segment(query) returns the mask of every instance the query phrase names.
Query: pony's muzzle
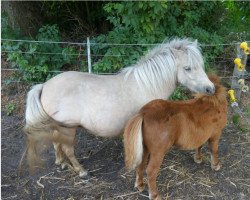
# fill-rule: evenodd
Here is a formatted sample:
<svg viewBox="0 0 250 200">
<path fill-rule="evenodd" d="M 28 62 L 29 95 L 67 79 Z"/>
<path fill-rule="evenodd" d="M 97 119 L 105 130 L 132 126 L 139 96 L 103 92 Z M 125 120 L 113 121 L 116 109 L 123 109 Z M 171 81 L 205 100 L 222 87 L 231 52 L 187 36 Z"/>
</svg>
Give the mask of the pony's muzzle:
<svg viewBox="0 0 250 200">
<path fill-rule="evenodd" d="M 215 87 L 213 86 L 206 86 L 205 88 L 205 92 L 210 95 L 213 95 L 215 92 Z"/>
</svg>

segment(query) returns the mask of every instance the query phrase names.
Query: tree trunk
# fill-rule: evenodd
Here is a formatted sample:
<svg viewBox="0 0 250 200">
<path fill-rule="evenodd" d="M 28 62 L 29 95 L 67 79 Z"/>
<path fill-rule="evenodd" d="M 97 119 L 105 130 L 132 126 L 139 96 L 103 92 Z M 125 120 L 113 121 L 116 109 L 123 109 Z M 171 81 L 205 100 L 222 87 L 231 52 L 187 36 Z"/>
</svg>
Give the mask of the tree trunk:
<svg viewBox="0 0 250 200">
<path fill-rule="evenodd" d="M 20 1 L 2 1 L 2 11 L 6 12 L 8 16 L 9 21 L 9 25 L 13 28 L 20 28 L 21 34 L 25 35 L 26 36 L 34 36 L 36 35 L 38 30 L 41 26 L 42 25 L 41 6 L 41 2 Z"/>
</svg>

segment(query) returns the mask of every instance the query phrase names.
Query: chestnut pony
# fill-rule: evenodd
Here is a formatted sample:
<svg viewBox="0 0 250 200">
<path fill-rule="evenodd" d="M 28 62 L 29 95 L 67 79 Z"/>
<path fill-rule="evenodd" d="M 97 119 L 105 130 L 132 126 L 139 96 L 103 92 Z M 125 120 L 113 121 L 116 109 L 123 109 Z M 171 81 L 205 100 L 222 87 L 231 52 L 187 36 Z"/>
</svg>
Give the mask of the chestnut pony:
<svg viewBox="0 0 250 200">
<path fill-rule="evenodd" d="M 189 150 L 196 149 L 196 152 L 194 156 L 194 160 L 197 164 L 202 162 L 201 151 L 201 147 L 207 140 L 211 151 L 211 167 L 216 171 L 220 169 L 220 166 L 218 158 L 218 143 L 223 129 L 227 122 L 227 104 L 225 88 L 221 85 L 218 76 L 210 76 L 210 80 L 214 83 L 216 89 L 215 94 L 211 96 L 203 94 L 197 94 L 196 98 L 189 100 L 176 102 L 157 99 L 159 100 L 154 100 L 143 106 L 137 115 L 136 115 L 127 123 L 124 134 L 125 161 L 127 169 L 131 170 L 136 168 L 136 180 L 135 185 L 141 192 L 144 188 L 143 177 L 143 171 L 149 156 L 150 157 L 146 172 L 148 180 L 149 195 L 150 199 L 160 199 L 160 196 L 157 191 L 156 180 L 160 167 L 165 155 L 170 149 L 174 145 L 182 149 Z"/>
</svg>

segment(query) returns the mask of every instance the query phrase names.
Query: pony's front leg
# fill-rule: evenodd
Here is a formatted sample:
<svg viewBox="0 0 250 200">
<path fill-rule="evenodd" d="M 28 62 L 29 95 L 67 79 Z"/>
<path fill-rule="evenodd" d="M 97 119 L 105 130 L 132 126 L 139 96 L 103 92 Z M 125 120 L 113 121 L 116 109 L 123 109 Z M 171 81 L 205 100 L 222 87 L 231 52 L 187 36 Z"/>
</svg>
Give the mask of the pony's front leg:
<svg viewBox="0 0 250 200">
<path fill-rule="evenodd" d="M 199 164 L 202 163 L 201 149 L 203 147 L 201 146 L 197 148 L 195 153 L 194 156 L 194 161 Z"/>
<path fill-rule="evenodd" d="M 134 187 L 138 189 L 141 193 L 144 190 L 145 186 L 143 179 L 143 172 L 147 163 L 148 158 L 149 154 L 148 150 L 145 147 L 143 153 L 143 158 L 141 164 L 137 167 L 136 172 L 136 178 L 135 185 Z"/>
<path fill-rule="evenodd" d="M 150 153 L 150 158 L 149 163 L 146 170 L 147 175 L 148 179 L 149 197 L 152 200 L 160 200 L 161 198 L 161 197 L 158 192 L 157 188 L 156 183 L 157 176 L 161 165 L 164 157 L 164 152 L 155 152 L 151 154 Z"/>
<path fill-rule="evenodd" d="M 209 145 L 211 153 L 211 168 L 216 171 L 220 170 L 221 167 L 218 156 L 218 148 L 219 138 L 217 137 L 213 137 L 215 138 L 210 138 L 209 141 Z"/>
</svg>

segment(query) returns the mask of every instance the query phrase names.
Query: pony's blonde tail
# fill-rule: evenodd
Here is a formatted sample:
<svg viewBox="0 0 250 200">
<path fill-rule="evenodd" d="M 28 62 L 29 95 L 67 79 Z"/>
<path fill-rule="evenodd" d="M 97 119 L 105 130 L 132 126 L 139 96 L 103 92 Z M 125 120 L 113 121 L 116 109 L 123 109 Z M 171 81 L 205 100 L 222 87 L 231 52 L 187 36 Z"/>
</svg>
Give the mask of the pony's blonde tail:
<svg viewBox="0 0 250 200">
<path fill-rule="evenodd" d="M 128 170 L 132 170 L 136 168 L 142 161 L 143 151 L 143 143 L 142 128 L 143 116 L 139 114 L 129 120 L 125 128 L 124 135 L 124 141 L 125 159 L 125 163 L 126 167 Z"/>
<path fill-rule="evenodd" d="M 26 117 L 26 126 L 42 125 L 43 126 L 45 121 L 48 121 L 50 118 L 46 112 L 44 110 L 41 104 L 40 99 L 41 93 L 43 88 L 43 84 L 37 84 L 39 85 L 35 85 L 29 92 L 27 96 L 25 119 Z"/>
<path fill-rule="evenodd" d="M 59 141 L 62 143 L 69 143 L 67 133 L 60 134 L 54 134 L 55 130 L 59 131 L 60 127 L 58 123 L 49 116 L 44 110 L 40 100 L 41 92 L 42 94 L 43 84 L 38 84 L 33 87 L 29 92 L 27 97 L 26 110 L 26 122 L 25 126 L 23 130 L 27 137 L 27 147 L 24 154 L 27 154 L 27 159 L 29 167 L 31 172 L 37 167 L 41 164 L 41 160 L 39 154 L 47 145 L 48 141 L 49 142 L 55 141 L 53 142 Z M 21 159 L 20 164 L 23 163 Z M 60 131 L 60 133 L 62 132 L 64 131 Z"/>
<path fill-rule="evenodd" d="M 41 148 L 41 146 L 44 141 L 44 139 L 51 140 L 52 135 L 51 132 L 49 124 L 51 124 L 50 122 L 50 118 L 44 110 L 41 104 L 40 99 L 41 93 L 43 88 L 43 84 L 38 84 L 33 87 L 29 92 L 27 96 L 26 109 L 25 117 L 26 121 L 26 122 L 25 126 L 23 130 L 27 137 L 27 144 L 25 155 L 27 152 L 27 159 L 29 167 L 32 172 L 34 171 L 35 167 L 37 167 L 41 164 L 41 160 L 39 156 L 39 152 Z"/>
</svg>

